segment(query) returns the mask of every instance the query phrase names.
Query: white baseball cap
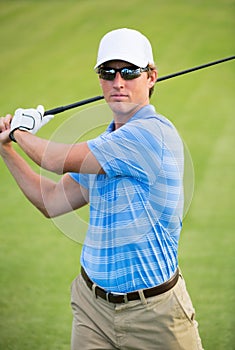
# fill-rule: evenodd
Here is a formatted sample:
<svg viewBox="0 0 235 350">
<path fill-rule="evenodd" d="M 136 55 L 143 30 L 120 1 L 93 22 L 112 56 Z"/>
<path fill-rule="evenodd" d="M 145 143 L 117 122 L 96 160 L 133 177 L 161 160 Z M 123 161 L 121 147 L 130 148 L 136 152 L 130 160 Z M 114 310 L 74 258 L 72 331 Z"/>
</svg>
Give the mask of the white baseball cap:
<svg viewBox="0 0 235 350">
<path fill-rule="evenodd" d="M 112 60 L 120 60 L 125 61 L 142 68 L 146 67 L 149 64 L 154 64 L 152 49 L 151 45 L 148 39 L 142 34 L 138 31 L 131 29 L 125 28 L 121 28 L 109 32 L 101 39 L 98 51 L 97 62 L 94 68 L 95 69 L 105 62 Z"/>
</svg>

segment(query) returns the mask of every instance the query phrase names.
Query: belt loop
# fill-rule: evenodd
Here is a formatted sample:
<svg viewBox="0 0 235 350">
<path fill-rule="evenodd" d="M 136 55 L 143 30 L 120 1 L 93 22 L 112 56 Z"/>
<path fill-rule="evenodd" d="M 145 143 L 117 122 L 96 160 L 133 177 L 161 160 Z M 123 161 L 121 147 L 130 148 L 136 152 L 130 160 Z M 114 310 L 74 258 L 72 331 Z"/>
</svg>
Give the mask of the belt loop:
<svg viewBox="0 0 235 350">
<path fill-rule="evenodd" d="M 148 303 L 146 298 L 145 297 L 143 290 L 140 290 L 138 291 L 140 299 L 143 305 L 147 305 Z"/>
<path fill-rule="evenodd" d="M 110 293 L 108 291 L 105 295 L 107 303 L 108 302 L 110 302 L 109 299 L 109 297 Z"/>
<path fill-rule="evenodd" d="M 127 294 L 124 294 L 123 297 L 123 303 L 127 304 L 129 300 L 128 301 L 128 297 Z"/>
<path fill-rule="evenodd" d="M 183 275 L 181 270 L 182 269 L 178 268 L 178 272 L 180 277 L 183 279 Z"/>
<path fill-rule="evenodd" d="M 96 299 L 97 297 L 96 288 L 97 286 L 94 282 L 92 285 L 92 294 L 93 294 Z"/>
</svg>

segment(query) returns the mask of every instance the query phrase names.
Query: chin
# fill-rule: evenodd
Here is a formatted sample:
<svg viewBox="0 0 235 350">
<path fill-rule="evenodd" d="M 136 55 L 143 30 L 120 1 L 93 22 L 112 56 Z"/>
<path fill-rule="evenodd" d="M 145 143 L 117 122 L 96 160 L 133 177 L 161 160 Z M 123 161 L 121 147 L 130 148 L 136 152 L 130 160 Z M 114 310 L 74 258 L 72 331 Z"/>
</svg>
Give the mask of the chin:
<svg viewBox="0 0 235 350">
<path fill-rule="evenodd" d="M 134 114 L 136 110 L 140 109 L 139 108 L 139 105 L 137 104 L 125 102 L 114 101 L 108 103 L 110 108 L 114 114 L 119 115 L 127 115 Z"/>
</svg>

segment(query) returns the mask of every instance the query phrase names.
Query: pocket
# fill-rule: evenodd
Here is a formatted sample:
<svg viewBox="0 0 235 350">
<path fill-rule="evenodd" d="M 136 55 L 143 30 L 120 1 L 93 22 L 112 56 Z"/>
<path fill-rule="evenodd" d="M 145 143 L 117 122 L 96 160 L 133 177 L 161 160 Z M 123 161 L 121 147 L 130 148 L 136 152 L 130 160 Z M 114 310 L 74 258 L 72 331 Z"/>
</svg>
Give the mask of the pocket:
<svg viewBox="0 0 235 350">
<path fill-rule="evenodd" d="M 181 319 L 185 319 L 192 323 L 194 322 L 195 312 L 191 299 L 187 291 L 186 287 L 185 282 L 182 276 L 180 276 L 178 282 L 176 286 L 173 290 L 173 294 L 175 298 L 177 307 L 176 308 L 176 317 Z"/>
</svg>

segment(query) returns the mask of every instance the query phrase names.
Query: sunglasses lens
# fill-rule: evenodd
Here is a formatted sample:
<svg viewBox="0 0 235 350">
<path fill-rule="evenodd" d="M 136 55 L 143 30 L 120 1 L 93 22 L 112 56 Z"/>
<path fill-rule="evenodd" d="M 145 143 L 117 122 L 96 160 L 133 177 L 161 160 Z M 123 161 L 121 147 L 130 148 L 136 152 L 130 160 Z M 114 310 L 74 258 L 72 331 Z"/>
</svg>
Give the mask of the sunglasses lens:
<svg viewBox="0 0 235 350">
<path fill-rule="evenodd" d="M 146 71 L 146 69 L 140 68 L 129 68 L 125 67 L 120 69 L 110 68 L 99 68 L 97 71 L 98 74 L 101 79 L 112 81 L 114 80 L 117 72 L 119 72 L 121 76 L 124 80 L 130 80 L 135 79 L 139 77 L 143 71 Z"/>
<path fill-rule="evenodd" d="M 121 71 L 121 75 L 124 80 L 131 80 L 136 78 L 140 76 L 141 74 L 140 69 L 123 68 Z"/>
<path fill-rule="evenodd" d="M 115 79 L 116 71 L 113 69 L 106 69 L 100 68 L 98 72 L 100 78 L 105 80 L 109 80 L 111 81 Z"/>
</svg>

